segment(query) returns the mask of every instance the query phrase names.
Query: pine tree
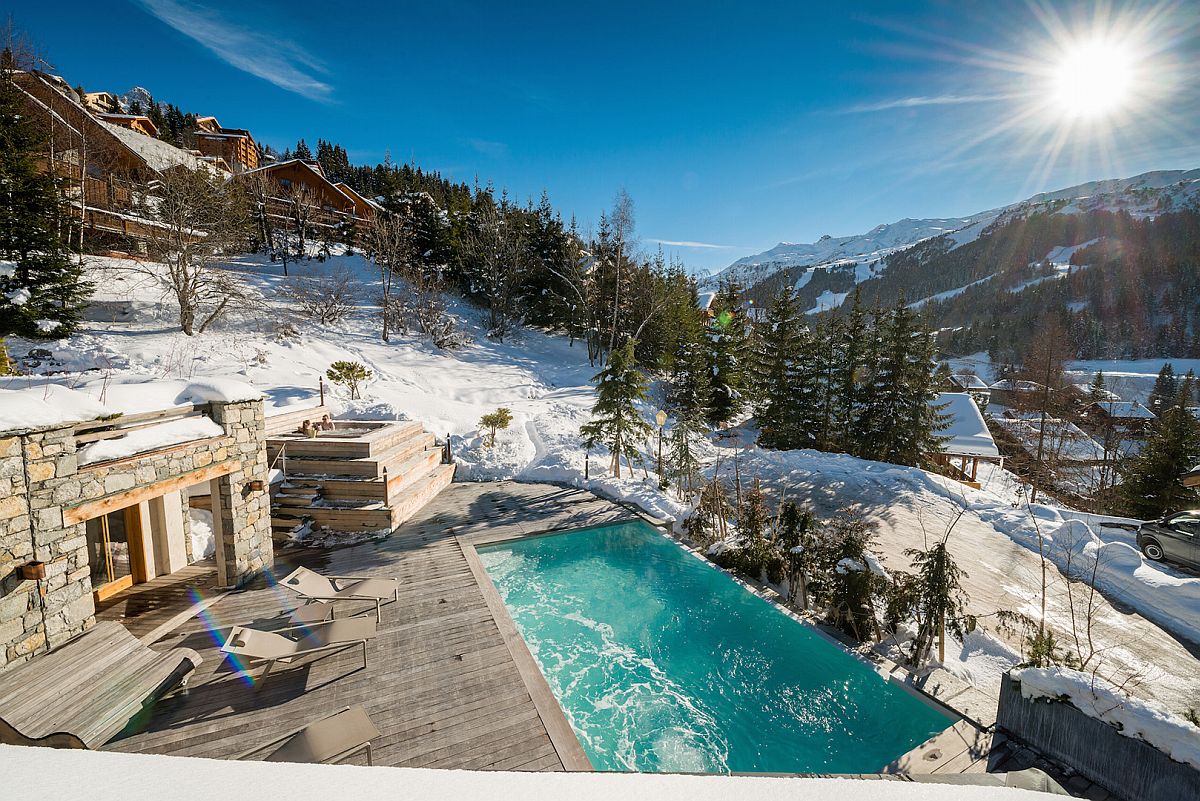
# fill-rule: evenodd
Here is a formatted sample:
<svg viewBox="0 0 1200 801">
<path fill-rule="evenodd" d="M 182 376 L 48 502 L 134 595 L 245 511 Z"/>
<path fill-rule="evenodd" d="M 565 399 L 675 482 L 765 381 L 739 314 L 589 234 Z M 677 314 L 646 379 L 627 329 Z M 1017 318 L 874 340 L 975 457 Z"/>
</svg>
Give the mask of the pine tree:
<svg viewBox="0 0 1200 801">
<path fill-rule="evenodd" d="M 640 416 L 635 403 L 646 399 L 647 381 L 634 362 L 634 341 L 630 340 L 610 354 L 609 363 L 593 380 L 597 382 L 597 399 L 592 409 L 592 420 L 581 427 L 581 433 L 589 449 L 599 444 L 605 445 L 612 455 L 611 469 L 614 477 L 621 478 L 620 460 L 623 456 L 632 473 L 634 461 L 640 461 L 637 444 L 651 434 L 651 426 Z"/>
<path fill-rule="evenodd" d="M 1148 403 L 1149 409 L 1156 414 L 1168 404 L 1175 400 L 1179 389 L 1179 378 L 1175 376 L 1172 363 L 1167 362 L 1162 366 L 1149 396 Z"/>
<path fill-rule="evenodd" d="M 311 160 L 313 158 L 313 154 L 303 138 L 301 138 L 297 143 L 292 156 L 295 159 Z"/>
<path fill-rule="evenodd" d="M 869 325 L 861 303 L 861 291 L 856 289 L 851 310 L 840 329 L 839 365 L 834 377 L 836 388 L 834 393 L 835 407 L 834 418 L 838 427 L 837 434 L 841 444 L 841 451 L 854 452 L 856 443 L 862 438 L 862 387 L 867 371 L 867 358 L 871 351 L 869 339 L 873 333 Z"/>
<path fill-rule="evenodd" d="M 67 336 L 75 330 L 92 287 L 82 279 L 82 266 L 71 258 L 68 243 L 70 226 L 55 177 L 38 166 L 48 153 L 46 132 L 35 117 L 27 112 L 21 93 L 12 80 L 13 58 L 6 53 L 0 73 L 0 362 L 5 362 L 2 340 L 11 334 L 32 338 Z"/>
<path fill-rule="evenodd" d="M 667 382 L 666 400 L 668 407 L 676 418 L 700 421 L 707 417 L 711 395 L 710 376 L 705 351 L 705 327 L 695 299 L 695 291 L 693 286 L 687 297 L 687 302 L 681 304 L 674 318 L 674 343 L 671 355 L 671 366 Z"/>
<path fill-rule="evenodd" d="M 815 519 L 808 509 L 801 511 L 794 501 L 786 501 L 780 511 L 778 531 L 778 544 L 785 566 L 785 575 L 788 582 L 788 603 L 794 603 L 799 599 L 802 609 L 809 609 L 809 598 L 807 579 L 813 568 L 814 553 L 812 545 L 814 537 Z"/>
<path fill-rule="evenodd" d="M 944 642 L 947 629 L 960 639 L 971 625 L 965 609 L 968 598 L 960 583 L 967 576 L 957 565 L 943 538 L 926 550 L 909 549 L 905 551 L 916 571 L 916 608 L 918 620 L 918 629 L 911 657 L 912 664 L 920 666 L 927 659 L 935 640 L 938 644 L 938 661 L 945 662 Z"/>
<path fill-rule="evenodd" d="M 1200 491 L 1182 486 L 1179 478 L 1200 462 L 1200 421 L 1186 408 L 1193 391 L 1192 381 L 1182 381 L 1178 389 L 1173 403 L 1161 411 L 1142 450 L 1127 470 L 1121 489 L 1129 514 L 1144 519 L 1153 519 L 1172 511 L 1200 506 Z"/>
<path fill-rule="evenodd" d="M 796 437 L 789 425 L 790 420 L 789 407 L 793 366 L 800 346 L 800 314 L 794 291 L 786 285 L 774 296 L 767 309 L 765 321 L 760 324 L 755 355 L 754 388 L 756 421 L 760 430 L 759 443 L 766 447 L 782 449 L 792 447 Z"/>
<path fill-rule="evenodd" d="M 1088 399 L 1090 403 L 1099 403 L 1105 400 L 1106 392 L 1105 379 L 1102 371 L 1097 371 L 1090 386 Z"/>
<path fill-rule="evenodd" d="M 741 305 L 742 288 L 737 284 L 732 282 L 723 285 L 713 301 L 714 316 L 709 325 L 708 361 L 710 374 L 711 398 L 708 409 L 708 419 L 711 425 L 718 426 L 734 419 L 744 409 L 743 384 L 743 361 L 747 339 L 747 324 Z"/>
<path fill-rule="evenodd" d="M 743 540 L 738 567 L 752 577 L 758 579 L 766 566 L 769 558 L 769 549 L 766 537 L 769 519 L 766 501 L 759 479 L 756 478 L 749 489 L 744 493 L 738 512 L 738 528 Z"/>
<path fill-rule="evenodd" d="M 674 483 L 680 498 L 690 502 L 700 490 L 703 484 L 700 461 L 696 451 L 703 432 L 701 418 L 685 416 L 677 418 L 674 426 L 670 432 L 667 459 L 668 479 Z"/>
</svg>

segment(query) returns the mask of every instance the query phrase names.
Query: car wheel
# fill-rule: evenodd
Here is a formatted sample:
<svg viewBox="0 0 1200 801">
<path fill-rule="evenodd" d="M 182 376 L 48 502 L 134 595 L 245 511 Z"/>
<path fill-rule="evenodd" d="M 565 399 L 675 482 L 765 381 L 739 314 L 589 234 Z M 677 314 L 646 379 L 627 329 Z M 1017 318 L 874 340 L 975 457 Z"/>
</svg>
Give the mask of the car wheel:
<svg viewBox="0 0 1200 801">
<path fill-rule="evenodd" d="M 1160 544 L 1150 540 L 1143 545 L 1142 550 L 1144 556 L 1152 561 L 1160 561 L 1164 558 L 1164 553 Z"/>
</svg>

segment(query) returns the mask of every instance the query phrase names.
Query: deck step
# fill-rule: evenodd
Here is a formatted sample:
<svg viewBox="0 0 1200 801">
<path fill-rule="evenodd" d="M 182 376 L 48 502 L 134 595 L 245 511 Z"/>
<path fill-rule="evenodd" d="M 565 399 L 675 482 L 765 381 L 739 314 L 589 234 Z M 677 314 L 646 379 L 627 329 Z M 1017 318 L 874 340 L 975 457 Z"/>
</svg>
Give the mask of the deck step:
<svg viewBox="0 0 1200 801">
<path fill-rule="evenodd" d="M 308 507 L 321 498 L 320 493 L 312 493 L 307 495 L 279 494 L 274 500 L 277 506 L 284 507 Z"/>
</svg>

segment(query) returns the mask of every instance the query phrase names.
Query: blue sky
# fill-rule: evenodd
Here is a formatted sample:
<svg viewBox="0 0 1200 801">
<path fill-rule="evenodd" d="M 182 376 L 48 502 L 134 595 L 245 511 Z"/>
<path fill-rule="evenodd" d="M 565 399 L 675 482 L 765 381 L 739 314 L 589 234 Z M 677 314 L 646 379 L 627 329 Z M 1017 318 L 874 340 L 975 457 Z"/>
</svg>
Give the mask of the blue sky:
<svg viewBox="0 0 1200 801">
<path fill-rule="evenodd" d="M 778 243 L 857 233 L 902 218 L 964 215 L 1081 181 L 1153 170 L 1200 168 L 1200 5 L 1194 2 L 1088 3 L 1013 2 L 685 3 L 280 2 L 220 3 L 213 0 L 69 0 L 21 7 L 14 18 L 72 85 L 121 92 L 137 84 L 188 111 L 213 115 L 281 149 L 302 137 L 340 142 L 355 162 L 376 163 L 387 154 L 466 181 L 490 181 L 522 199 L 547 189 L 556 205 L 588 227 L 623 186 L 635 200 L 638 232 L 647 248 L 659 241 L 695 269 L 715 268 Z M 1134 77 L 1120 106 L 1100 118 L 1070 118 L 1053 94 L 1063 56 L 1096 39 L 1118 43 Z"/>
</svg>

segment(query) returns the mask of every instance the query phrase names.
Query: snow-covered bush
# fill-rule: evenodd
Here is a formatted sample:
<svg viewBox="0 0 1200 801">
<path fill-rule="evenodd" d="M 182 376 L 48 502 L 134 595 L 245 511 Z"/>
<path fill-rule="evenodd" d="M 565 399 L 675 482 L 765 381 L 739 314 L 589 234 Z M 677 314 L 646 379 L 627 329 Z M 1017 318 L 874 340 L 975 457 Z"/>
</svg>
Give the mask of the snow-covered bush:
<svg viewBox="0 0 1200 801">
<path fill-rule="evenodd" d="M 324 325 L 334 324 L 346 318 L 356 308 L 361 292 L 361 286 L 350 270 L 342 267 L 325 270 L 316 265 L 298 271 L 284 280 L 278 292 L 283 297 L 293 303 L 302 314 Z"/>
</svg>

